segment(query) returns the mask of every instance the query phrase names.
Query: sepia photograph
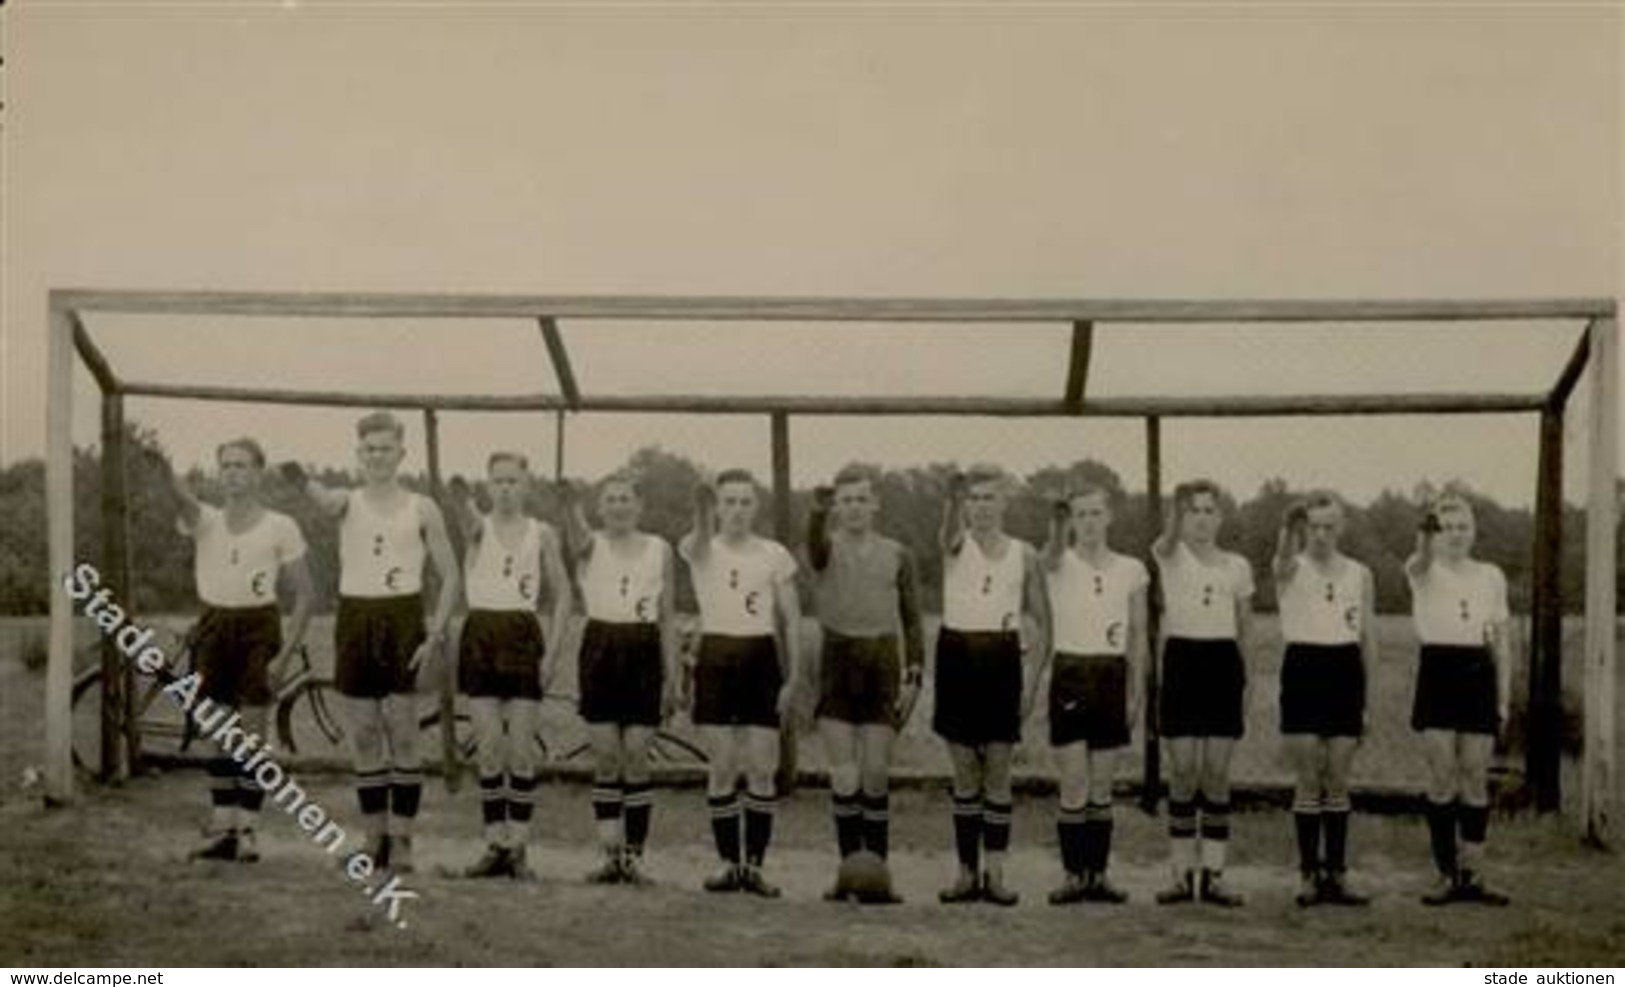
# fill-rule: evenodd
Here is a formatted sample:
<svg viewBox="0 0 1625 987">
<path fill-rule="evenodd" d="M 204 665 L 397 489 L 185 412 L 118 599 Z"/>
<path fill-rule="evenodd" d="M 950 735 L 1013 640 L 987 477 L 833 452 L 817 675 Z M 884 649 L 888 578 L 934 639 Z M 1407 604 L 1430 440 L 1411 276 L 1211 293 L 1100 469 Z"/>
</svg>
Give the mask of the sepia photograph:
<svg viewBox="0 0 1625 987">
<path fill-rule="evenodd" d="M 187 968 L 441 968 L 602 968 L 1113 968 L 1114 984 L 1205 966 L 1230 984 L 1366 968 L 1453 969 L 1460 983 L 1612 984 L 1625 962 L 1625 778 L 1621 778 L 1625 469 L 1618 300 L 1625 292 L 1625 6 L 1590 4 L 647 3 L 15 0 L 0 9 L 0 954 L 14 984 L 186 984 Z"/>
</svg>

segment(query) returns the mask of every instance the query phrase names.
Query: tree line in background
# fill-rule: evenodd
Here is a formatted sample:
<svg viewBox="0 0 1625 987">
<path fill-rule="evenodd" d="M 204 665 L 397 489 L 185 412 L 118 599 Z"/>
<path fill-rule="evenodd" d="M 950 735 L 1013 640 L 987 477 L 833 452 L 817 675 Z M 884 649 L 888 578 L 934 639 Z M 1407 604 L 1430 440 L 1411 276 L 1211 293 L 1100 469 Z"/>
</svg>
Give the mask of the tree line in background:
<svg viewBox="0 0 1625 987">
<path fill-rule="evenodd" d="M 133 424 L 127 427 L 126 456 L 127 525 L 134 607 L 138 613 L 183 612 L 195 609 L 190 542 L 175 529 L 179 505 L 168 481 L 169 458 L 152 430 Z M 44 462 L 36 457 L 0 470 L 0 615 L 43 613 L 48 607 Z M 1095 482 L 1112 491 L 1116 505 L 1112 539 L 1118 550 L 1145 557 L 1161 523 L 1150 516 L 1147 494 L 1127 492 L 1115 470 L 1086 459 L 1067 466 L 1046 467 L 1026 477 L 1007 514 L 1007 530 L 1037 545 L 1045 539 L 1051 501 L 1077 483 Z M 1422 485 L 1407 495 L 1388 490 L 1366 505 L 1350 505 L 1344 550 L 1372 567 L 1380 612 L 1407 612 L 1409 604 L 1401 564 L 1413 548 L 1422 505 L 1435 491 Z M 936 541 L 948 480 L 957 465 L 942 463 L 882 471 L 880 529 L 911 547 L 917 556 L 926 609 L 939 610 L 942 560 Z M 1267 612 L 1275 608 L 1274 587 L 1266 576 L 1280 520 L 1288 504 L 1304 492 L 1272 479 L 1244 502 L 1226 495 L 1227 520 L 1219 541 L 1250 559 L 1259 581 L 1256 607 Z M 626 465 L 643 477 L 645 527 L 675 542 L 691 525 L 692 490 L 703 474 L 700 464 L 651 445 L 634 453 Z M 1468 489 L 1460 489 L 1476 507 L 1478 526 L 1477 554 L 1506 570 L 1514 611 L 1528 611 L 1534 526 L 1532 510 L 1505 507 Z M 267 471 L 262 492 L 266 504 L 298 520 L 311 546 L 313 571 L 324 610 L 332 606 L 337 590 L 337 525 L 271 469 Z M 100 451 L 80 449 L 75 452 L 76 559 L 99 561 L 102 538 Z M 1561 570 L 1565 609 L 1578 613 L 1583 607 L 1585 517 L 1583 510 L 1565 504 Z M 530 496 L 529 511 L 545 520 L 558 517 L 558 501 L 551 483 L 539 483 Z M 204 500 L 220 502 L 215 477 L 194 468 L 185 479 Z M 313 478 L 336 486 L 354 483 L 352 472 L 329 467 L 306 467 Z M 791 508 L 798 543 L 811 499 L 811 490 L 795 490 Z M 766 534 L 772 525 L 771 505 L 764 501 L 757 525 Z M 427 478 L 421 473 L 404 476 L 407 486 L 427 492 Z M 691 609 L 690 589 L 679 586 L 679 604 Z"/>
</svg>

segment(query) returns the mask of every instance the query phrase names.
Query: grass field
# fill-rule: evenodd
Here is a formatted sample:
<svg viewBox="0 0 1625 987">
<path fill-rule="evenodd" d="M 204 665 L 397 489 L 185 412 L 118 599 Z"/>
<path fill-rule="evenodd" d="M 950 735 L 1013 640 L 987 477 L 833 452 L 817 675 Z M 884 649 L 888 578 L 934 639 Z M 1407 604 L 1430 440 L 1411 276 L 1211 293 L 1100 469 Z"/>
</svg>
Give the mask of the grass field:
<svg viewBox="0 0 1625 987">
<path fill-rule="evenodd" d="M 1238 813 L 1231 876 L 1250 902 L 1237 912 L 1151 906 L 1148 897 L 1164 876 L 1162 822 L 1123 805 L 1114 876 L 1136 899 L 1122 909 L 1052 909 L 1041 900 L 1056 879 L 1052 802 L 1042 797 L 1018 800 L 1010 875 L 1024 902 L 1015 910 L 939 907 L 933 896 L 953 870 L 947 798 L 940 783 L 911 787 L 894 795 L 894 869 L 907 905 L 878 911 L 826 904 L 817 898 L 830 877 L 834 844 L 823 791 L 805 787 L 783 806 L 768 871 L 787 893 L 780 903 L 704 895 L 696 886 L 711 862 L 702 794 L 689 788 L 660 791 L 649 869 L 660 885 L 646 890 L 588 887 L 580 879 L 592 863 L 590 809 L 582 786 L 552 783 L 543 790 L 537 883 L 488 884 L 434 876 L 435 869 L 461 866 L 477 854 L 477 803 L 469 785 L 457 796 L 431 780 L 420 830 L 418 876 L 404 931 L 382 923 L 326 854 L 306 843 L 288 819 L 267 817 L 263 863 L 252 867 L 186 862 L 207 810 L 203 774 L 185 769 L 145 777 L 119 788 L 89 788 L 73 809 L 46 810 L 17 784 L 21 766 L 40 760 L 43 673 L 16 659 L 27 628 L 0 626 L 0 910 L 9 933 L 0 939 L 0 963 L 28 965 L 441 964 L 887 964 L 1558 965 L 1618 964 L 1625 955 L 1625 861 L 1583 848 L 1564 819 L 1498 815 L 1492 829 L 1490 876 L 1516 896 L 1509 910 L 1425 909 L 1416 900 L 1427 872 L 1425 831 L 1414 817 L 1361 815 L 1355 823 L 1352 853 L 1356 882 L 1378 898 L 1373 909 L 1302 912 L 1294 906 L 1290 821 L 1270 808 Z M 1403 628 L 1390 628 L 1376 694 L 1383 724 L 1362 756 L 1364 777 L 1385 771 L 1410 738 L 1402 723 L 1409 692 Z M 1256 667 L 1244 771 L 1272 775 L 1276 768 L 1272 671 Z M 355 822 L 353 798 L 339 775 L 315 773 L 300 780 L 344 825 Z M 919 716 L 901 747 L 904 766 L 931 771 L 943 760 Z M 1028 768 L 1042 771 L 1048 753 L 1036 742 L 1028 748 Z"/>
</svg>

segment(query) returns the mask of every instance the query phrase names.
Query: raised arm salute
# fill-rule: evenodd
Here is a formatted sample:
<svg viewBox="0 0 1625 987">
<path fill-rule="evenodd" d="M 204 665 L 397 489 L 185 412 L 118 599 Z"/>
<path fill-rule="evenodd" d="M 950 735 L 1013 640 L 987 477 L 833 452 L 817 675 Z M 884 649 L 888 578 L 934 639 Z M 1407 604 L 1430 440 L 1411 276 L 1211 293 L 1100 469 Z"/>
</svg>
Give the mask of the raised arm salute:
<svg viewBox="0 0 1625 987">
<path fill-rule="evenodd" d="M 461 580 L 441 512 L 432 500 L 402 487 L 397 473 L 405 456 L 405 426 L 389 412 L 371 412 L 355 425 L 363 484 L 350 490 L 333 489 L 304 477 L 296 465 L 283 468 L 326 513 L 340 518 L 340 596 L 335 632 L 335 685 L 342 696 L 353 752 L 357 795 L 368 836 L 366 852 L 377 866 L 405 872 L 412 868 L 412 829 L 422 795 L 416 674 L 426 655 L 444 645 L 447 623 L 461 591 Z M 426 563 L 433 566 L 441 586 L 432 615 L 424 615 L 423 582 Z"/>
<path fill-rule="evenodd" d="M 203 611 L 195 630 L 194 649 L 198 696 L 240 716 L 245 737 L 263 737 L 273 681 L 282 677 L 288 656 L 302 644 L 314 597 L 303 535 L 291 517 L 263 507 L 258 496 L 266 456 L 256 440 L 243 437 L 220 445 L 215 453 L 224 500 L 220 508 L 201 503 L 179 477 L 170 477 L 181 504 L 177 527 L 195 542 L 195 582 Z M 222 745 L 208 765 L 213 816 L 207 843 L 193 854 L 199 858 L 257 861 L 256 831 L 266 792 L 243 766 L 250 745 L 244 742 L 234 750 Z M 291 584 L 296 597 L 287 635 L 283 636 L 277 589 L 280 578 Z"/>
<path fill-rule="evenodd" d="M 1421 644 L 1411 725 L 1421 734 L 1430 769 L 1428 818 L 1433 856 L 1439 875 L 1439 886 L 1422 899 L 1429 906 L 1464 901 L 1506 905 L 1506 896 L 1485 886 L 1481 871 L 1488 826 L 1488 769 L 1495 738 L 1507 720 L 1511 667 L 1505 636 L 1509 612 L 1505 575 L 1497 566 L 1470 557 L 1476 530 L 1471 506 L 1460 496 L 1444 495 L 1430 507 L 1419 530 L 1417 550 L 1406 563 L 1418 638 Z"/>
<path fill-rule="evenodd" d="M 885 860 L 889 850 L 889 767 L 895 734 L 912 708 L 922 680 L 924 658 L 912 555 L 903 545 L 874 531 L 878 500 L 878 471 L 853 464 L 836 473 L 833 488 L 818 488 L 809 518 L 807 550 L 822 635 L 816 718 L 830 764 L 832 806 L 839 852 L 843 861 L 864 850 Z M 884 888 L 852 888 L 839 879 L 826 897 L 840 899 L 851 896 L 868 903 L 890 903 L 902 900 L 889 888 L 889 877 Z"/>
<path fill-rule="evenodd" d="M 1045 555 L 1048 591 L 1054 622 L 1054 660 L 1048 696 L 1050 738 L 1058 763 L 1059 810 L 1057 828 L 1065 881 L 1049 898 L 1056 905 L 1087 901 L 1122 903 L 1128 898 L 1106 879 L 1113 830 L 1112 791 L 1116 752 L 1129 743 L 1148 651 L 1146 597 L 1149 576 L 1142 562 L 1111 550 L 1107 538 L 1111 517 L 1111 499 L 1107 489 L 1091 485 L 1080 488 L 1056 505 Z"/>
<path fill-rule="evenodd" d="M 1159 720 L 1170 759 L 1169 816 L 1173 884 L 1156 898 L 1160 905 L 1199 900 L 1226 906 L 1241 905 L 1241 897 L 1228 889 L 1222 880 L 1229 835 L 1230 761 L 1234 742 L 1243 735 L 1247 673 L 1242 645 L 1248 634 L 1254 585 L 1250 566 L 1244 556 L 1221 549 L 1216 541 L 1223 519 L 1219 490 L 1211 481 L 1197 480 L 1177 486 L 1167 526 L 1153 546 L 1153 557 L 1161 572 L 1165 612 Z"/>
<path fill-rule="evenodd" d="M 638 529 L 644 506 L 639 478 L 624 472 L 611 475 L 597 487 L 596 510 L 602 527 L 592 531 L 575 491 L 567 489 L 565 507 L 567 535 L 588 617 L 579 655 L 580 714 L 587 723 L 594 762 L 593 809 L 604 861 L 587 877 L 591 883 L 648 883 L 640 868 L 653 811 L 648 750 L 656 728 L 676 706 L 677 684 L 673 555 L 666 540 Z"/>
<path fill-rule="evenodd" d="M 1335 496 L 1321 491 L 1291 506 L 1284 515 L 1273 565 L 1285 647 L 1280 676 L 1280 724 L 1296 779 L 1293 810 L 1302 885 L 1296 901 L 1302 906 L 1322 904 L 1363 905 L 1367 900 L 1346 887 L 1346 851 L 1350 811 L 1349 772 L 1365 724 L 1367 685 L 1375 652 L 1371 571 L 1337 548 L 1345 519 L 1342 504 Z"/>
<path fill-rule="evenodd" d="M 487 477 L 490 511 L 480 511 L 472 504 L 466 484 L 454 479 L 451 491 L 452 510 L 467 539 L 466 587 L 469 609 L 459 639 L 458 688 L 466 697 L 474 726 L 486 852 L 464 872 L 468 877 L 528 876 L 527 849 L 532 824 L 539 753 L 535 741 L 547 661 L 554 660 L 570 612 L 571 594 L 555 531 L 549 524 L 524 514 L 524 500 L 533 483 L 526 456 L 498 450 L 488 457 Z M 552 599 L 550 620 L 542 621 L 542 601 Z"/>
<path fill-rule="evenodd" d="M 777 897 L 780 892 L 763 878 L 762 867 L 771 839 L 776 801 L 774 778 L 779 762 L 779 726 L 799 685 L 797 642 L 800 608 L 794 584 L 796 561 L 781 544 L 755 535 L 752 529 L 759 502 L 755 480 L 747 471 L 734 469 L 718 474 L 714 487 L 705 483 L 696 492 L 695 529 L 682 540 L 679 551 L 690 567 L 701 613 L 702 636 L 694 676 L 693 721 L 699 728 L 710 759 L 708 798 L 721 869 L 705 881 L 706 890 L 720 892 L 741 890 L 764 897 Z M 744 776 L 743 834 L 737 786 Z M 775 632 L 782 623 L 786 654 L 781 655 Z"/>
</svg>

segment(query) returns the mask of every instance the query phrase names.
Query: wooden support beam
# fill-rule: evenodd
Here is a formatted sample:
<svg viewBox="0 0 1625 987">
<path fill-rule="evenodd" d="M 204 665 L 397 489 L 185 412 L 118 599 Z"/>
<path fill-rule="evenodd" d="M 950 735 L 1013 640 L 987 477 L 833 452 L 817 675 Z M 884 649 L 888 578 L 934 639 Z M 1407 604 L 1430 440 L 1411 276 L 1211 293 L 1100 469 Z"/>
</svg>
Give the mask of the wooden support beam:
<svg viewBox="0 0 1625 987">
<path fill-rule="evenodd" d="M 1591 344 L 1591 327 L 1592 323 L 1588 323 L 1548 396 L 1548 404 L 1560 411 L 1565 407 L 1570 396 L 1580 380 L 1587 365 Z"/>
<path fill-rule="evenodd" d="M 1056 417 L 1080 414 L 1089 417 L 1274 417 L 1466 414 L 1539 412 L 1547 403 L 1547 394 L 1413 394 L 1225 396 L 1183 398 L 1117 397 L 1085 400 L 1080 410 L 1070 408 L 1064 400 L 956 396 L 910 397 L 875 396 L 687 395 L 583 396 L 574 411 L 601 413 L 766 414 L 886 416 Z M 378 394 L 125 382 L 126 395 L 178 399 L 346 407 L 384 407 L 478 411 L 554 411 L 569 408 L 560 395 L 484 395 Z"/>
<path fill-rule="evenodd" d="M 121 385 L 106 356 L 95 344 L 77 313 L 69 312 L 68 317 L 72 326 L 73 341 L 75 349 L 98 385 L 103 394 L 116 393 L 121 390 Z"/>
<path fill-rule="evenodd" d="M 1068 374 L 1065 389 L 1064 402 L 1069 412 L 1082 413 L 1092 352 L 1093 323 L 1086 321 L 1077 321 L 1073 325 Z"/>
<path fill-rule="evenodd" d="M 102 395 L 102 413 L 100 481 L 101 547 L 100 569 L 103 585 L 110 590 L 115 601 L 132 601 L 129 575 L 123 398 L 115 392 Z M 132 744 L 126 750 L 126 740 L 138 743 L 139 731 L 127 729 L 129 707 L 126 690 L 131 676 L 112 637 L 103 634 L 101 644 L 101 723 L 99 777 L 103 782 L 122 781 L 136 768 L 140 748 Z"/>
<path fill-rule="evenodd" d="M 793 551 L 791 466 L 790 459 L 790 435 L 788 415 L 778 411 L 770 416 L 771 463 L 773 492 L 773 527 L 775 539 Z M 775 785 L 780 798 L 788 797 L 795 790 L 798 774 L 798 739 L 791 718 L 787 718 L 780 729 L 780 763 Z M 782 632 L 781 647 L 805 644 L 790 640 L 799 634 L 799 628 L 786 626 Z M 800 696 L 791 701 L 800 702 Z"/>
<path fill-rule="evenodd" d="M 1154 565 L 1148 567 L 1151 581 L 1147 593 L 1149 652 L 1144 673 L 1143 714 L 1145 745 L 1141 791 L 1141 807 L 1149 814 L 1156 814 L 1161 792 L 1160 743 L 1156 713 L 1160 684 L 1159 666 L 1160 656 L 1159 638 L 1161 610 L 1160 570 Z M 1157 417 L 1148 417 L 1145 421 L 1147 493 L 1147 520 L 1153 542 L 1161 530 L 1163 513 L 1162 478 L 1161 423 Z"/>
<path fill-rule="evenodd" d="M 569 356 L 556 321 L 551 318 L 543 317 L 538 322 L 565 402 L 571 409 L 579 407 L 581 400 L 581 395 Z"/>
<path fill-rule="evenodd" d="M 72 313 L 56 301 L 54 297 L 48 311 L 46 406 L 46 491 L 48 555 L 50 584 L 48 661 L 45 689 L 45 796 L 47 804 L 65 804 L 74 798 L 71 698 L 74 654 L 74 602 L 67 593 L 74 567 L 74 461 L 72 439 L 73 358 Z"/>
<path fill-rule="evenodd" d="M 1587 523 L 1585 654 L 1585 731 L 1582 774 L 1582 807 L 1585 835 L 1594 845 L 1611 847 L 1618 836 L 1614 814 L 1617 804 L 1616 723 L 1618 604 L 1616 582 L 1619 573 L 1616 540 L 1620 518 L 1619 459 L 1620 419 L 1620 354 L 1616 320 L 1607 317 L 1591 323 Z"/>
<path fill-rule="evenodd" d="M 829 322 L 1051 322 L 1178 323 L 1550 320 L 1612 317 L 1616 308 L 1612 298 L 1571 298 L 1467 300 L 1243 300 L 935 298 L 825 297 L 484 295 L 323 292 L 247 292 L 59 289 L 51 294 L 60 308 L 138 314 L 407 318 L 569 318 L 665 321 L 766 320 Z"/>
<path fill-rule="evenodd" d="M 1531 628 L 1528 675 L 1528 698 L 1525 756 L 1526 778 L 1535 795 L 1536 808 L 1543 813 L 1557 811 L 1561 806 L 1562 656 L 1562 614 L 1561 563 L 1563 520 L 1562 485 L 1564 449 L 1563 418 L 1560 411 L 1544 410 L 1540 420 L 1532 575 Z"/>
</svg>

